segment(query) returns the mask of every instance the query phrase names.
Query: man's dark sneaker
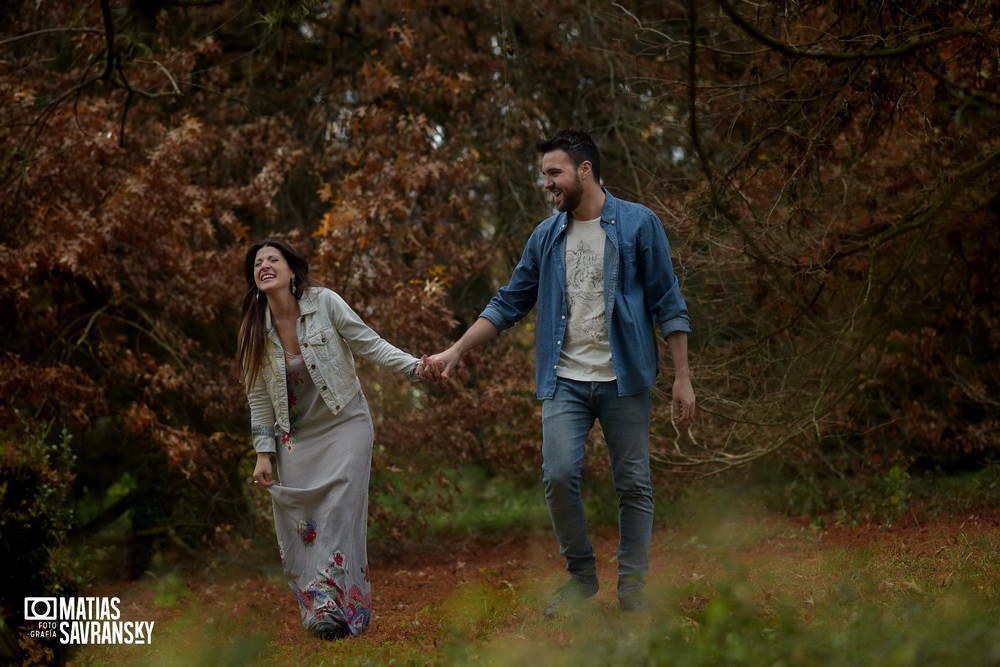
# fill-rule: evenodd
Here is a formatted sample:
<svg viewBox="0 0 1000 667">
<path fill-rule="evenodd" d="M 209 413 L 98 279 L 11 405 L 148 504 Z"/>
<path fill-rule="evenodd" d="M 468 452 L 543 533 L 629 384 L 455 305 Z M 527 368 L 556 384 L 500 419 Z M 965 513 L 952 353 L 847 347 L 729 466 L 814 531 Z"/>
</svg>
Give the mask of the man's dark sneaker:
<svg viewBox="0 0 1000 667">
<path fill-rule="evenodd" d="M 557 616 L 568 608 L 595 595 L 599 589 L 598 581 L 583 581 L 573 578 L 554 592 L 554 600 L 544 609 L 544 616 L 551 618 Z"/>
<path fill-rule="evenodd" d="M 620 596 L 619 601 L 620 609 L 624 612 L 642 612 L 648 610 L 648 605 L 644 595 L 641 591 L 634 591 Z"/>
</svg>

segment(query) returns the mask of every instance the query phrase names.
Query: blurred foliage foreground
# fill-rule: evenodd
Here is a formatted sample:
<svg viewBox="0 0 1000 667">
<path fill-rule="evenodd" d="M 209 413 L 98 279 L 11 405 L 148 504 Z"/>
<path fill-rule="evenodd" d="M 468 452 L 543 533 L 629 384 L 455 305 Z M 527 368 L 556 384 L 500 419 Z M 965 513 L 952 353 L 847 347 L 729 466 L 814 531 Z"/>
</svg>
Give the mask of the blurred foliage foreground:
<svg viewBox="0 0 1000 667">
<path fill-rule="evenodd" d="M 369 634 L 341 642 L 325 642 L 305 636 L 280 573 L 245 558 L 186 575 L 155 577 L 123 589 L 136 616 L 158 620 L 153 646 L 90 646 L 74 653 L 73 664 L 202 665 L 302 664 L 403 665 L 710 665 L 771 666 L 888 665 L 896 667 L 994 665 L 1000 652 L 1000 597 L 1000 513 L 963 513 L 904 527 L 830 530 L 766 511 L 765 498 L 731 489 L 690 495 L 668 510 L 671 519 L 654 534 L 648 614 L 621 614 L 613 597 L 615 530 L 597 530 L 595 542 L 603 588 L 597 597 L 560 619 L 548 620 L 540 613 L 552 591 L 563 579 L 550 536 L 505 539 L 493 545 L 453 545 L 446 555 L 407 554 L 407 558 L 373 565 L 376 608 Z"/>
<path fill-rule="evenodd" d="M 904 512 L 911 478 L 929 470 L 974 471 L 996 454 L 998 429 L 1000 208 L 996 5 L 988 0 L 915 4 L 824 0 L 601 3 L 432 0 L 11 1 L 0 4 L 0 481 L 3 616 L 16 629 L 24 595 L 71 593 L 104 576 L 135 578 L 160 564 L 193 559 L 262 530 L 260 497 L 247 494 L 250 453 L 243 394 L 232 365 L 242 250 L 252 238 L 281 234 L 307 254 L 319 281 L 339 291 L 385 338 L 414 353 L 438 351 L 468 325 L 511 269 L 532 227 L 551 208 L 538 184 L 535 141 L 563 126 L 590 128 L 605 154 L 604 181 L 614 194 L 648 204 L 665 223 L 695 328 L 690 354 L 702 414 L 695 428 L 679 434 L 669 421 L 669 373 L 658 390 L 653 457 L 669 479 L 742 468 L 760 460 L 799 506 L 834 508 L 842 488 L 875 502 L 865 513 Z M 372 504 L 373 522 L 387 545 L 426 525 L 422 516 L 455 496 L 455 482 L 440 470 L 473 461 L 490 474 L 530 479 L 538 469 L 538 407 L 533 398 L 533 334 L 530 320 L 467 362 L 456 385 L 421 388 L 367 366 L 360 369 L 377 421 L 376 482 L 395 500 Z M 605 469 L 598 445 L 591 471 Z M 714 628 L 711 607 L 698 628 Z M 739 596 L 718 604 L 741 610 Z"/>
</svg>

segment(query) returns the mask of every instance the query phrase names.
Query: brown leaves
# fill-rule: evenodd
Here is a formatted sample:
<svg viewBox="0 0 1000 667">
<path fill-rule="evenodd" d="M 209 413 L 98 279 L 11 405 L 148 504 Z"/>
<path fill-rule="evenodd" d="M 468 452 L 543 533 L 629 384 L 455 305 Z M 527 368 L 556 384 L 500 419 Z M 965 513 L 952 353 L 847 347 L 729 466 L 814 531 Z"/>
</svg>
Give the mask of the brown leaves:
<svg viewBox="0 0 1000 667">
<path fill-rule="evenodd" d="M 133 403 L 123 415 L 123 426 L 125 430 L 135 434 L 140 434 L 148 431 L 156 421 L 156 416 L 145 403 Z"/>
<path fill-rule="evenodd" d="M 3 399 L 0 403 L 0 428 L 5 428 L 17 422 L 13 409 L 28 409 L 32 418 L 61 418 L 78 427 L 86 427 L 95 415 L 106 410 L 104 391 L 79 369 L 61 363 L 46 365 L 23 358 L 18 354 L 8 353 L 0 358 L 0 395 Z"/>
</svg>

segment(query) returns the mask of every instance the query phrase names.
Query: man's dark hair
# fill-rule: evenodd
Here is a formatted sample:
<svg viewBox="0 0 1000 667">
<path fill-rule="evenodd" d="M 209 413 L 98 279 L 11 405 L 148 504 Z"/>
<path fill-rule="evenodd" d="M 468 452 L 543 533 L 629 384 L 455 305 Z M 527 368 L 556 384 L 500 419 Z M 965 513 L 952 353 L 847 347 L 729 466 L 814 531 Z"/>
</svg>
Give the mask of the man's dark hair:
<svg viewBox="0 0 1000 667">
<path fill-rule="evenodd" d="M 548 139 L 537 144 L 537 150 L 543 154 L 556 150 L 562 150 L 566 152 L 577 167 L 584 161 L 591 161 L 592 169 L 596 183 L 600 184 L 601 160 L 600 153 L 593 139 L 584 131 L 577 129 L 566 129 L 560 131 Z"/>
</svg>

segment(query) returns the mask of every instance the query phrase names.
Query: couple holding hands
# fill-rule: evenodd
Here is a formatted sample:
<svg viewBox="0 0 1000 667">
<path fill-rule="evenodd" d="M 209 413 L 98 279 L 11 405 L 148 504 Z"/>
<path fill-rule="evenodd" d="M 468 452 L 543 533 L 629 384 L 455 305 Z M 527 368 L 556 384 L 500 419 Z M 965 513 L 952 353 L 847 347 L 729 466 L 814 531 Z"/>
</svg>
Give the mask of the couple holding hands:
<svg viewBox="0 0 1000 667">
<path fill-rule="evenodd" d="M 673 362 L 672 416 L 678 425 L 692 421 L 696 410 L 687 357 L 688 313 L 673 270 L 667 238 L 659 219 L 647 207 L 615 198 L 600 185 L 600 153 L 586 132 L 565 129 L 539 145 L 544 183 L 559 211 L 536 226 L 509 281 L 489 302 L 475 323 L 447 350 L 418 360 L 380 338 L 337 293 L 311 282 L 307 261 L 281 240 L 263 240 L 248 249 L 243 267 L 248 287 L 242 309 L 237 356 L 248 391 L 256 464 L 252 479 L 271 493 L 281 563 L 297 598 L 304 626 L 320 638 L 335 639 L 363 633 L 371 619 L 371 590 L 366 548 L 368 486 L 374 433 L 366 400 L 355 371 L 354 355 L 425 380 L 447 379 L 466 352 L 495 338 L 537 306 L 536 341 L 536 393 L 542 404 L 544 490 L 551 519 L 570 576 L 544 611 L 549 616 L 598 592 L 595 556 L 588 536 L 580 491 L 586 438 L 595 420 L 601 421 L 619 500 L 618 598 L 622 611 L 641 611 L 653 517 L 649 454 L 651 394 L 659 364 L 657 333 L 666 339 Z"/>
</svg>

